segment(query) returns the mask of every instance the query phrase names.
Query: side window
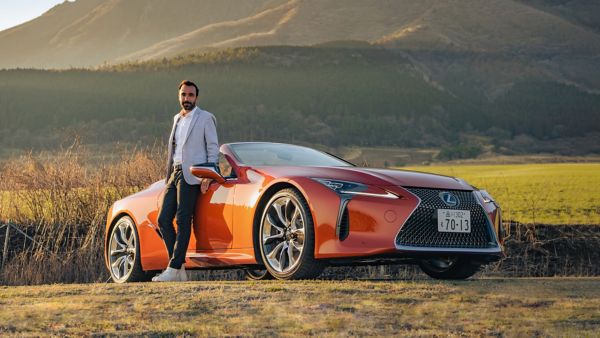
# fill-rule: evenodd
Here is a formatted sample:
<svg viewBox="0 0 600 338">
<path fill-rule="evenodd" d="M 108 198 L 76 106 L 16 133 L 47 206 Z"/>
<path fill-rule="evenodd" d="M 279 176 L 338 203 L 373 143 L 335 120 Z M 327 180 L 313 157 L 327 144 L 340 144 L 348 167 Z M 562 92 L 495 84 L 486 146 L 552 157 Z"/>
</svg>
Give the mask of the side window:
<svg viewBox="0 0 600 338">
<path fill-rule="evenodd" d="M 218 165 L 222 176 L 226 178 L 232 178 L 236 177 L 236 175 L 232 168 L 230 164 L 222 153 L 219 153 L 219 160 Z"/>
</svg>

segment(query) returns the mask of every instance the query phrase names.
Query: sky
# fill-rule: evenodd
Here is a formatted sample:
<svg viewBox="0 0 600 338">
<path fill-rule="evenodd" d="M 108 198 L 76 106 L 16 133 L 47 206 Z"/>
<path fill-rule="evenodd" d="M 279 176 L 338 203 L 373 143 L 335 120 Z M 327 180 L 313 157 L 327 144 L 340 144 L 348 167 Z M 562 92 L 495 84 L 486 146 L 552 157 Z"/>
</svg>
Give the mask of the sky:
<svg viewBox="0 0 600 338">
<path fill-rule="evenodd" d="M 39 16 L 54 6 L 65 1 L 66 0 L 0 0 L 0 31 L 4 30 L 35 18 Z"/>
</svg>

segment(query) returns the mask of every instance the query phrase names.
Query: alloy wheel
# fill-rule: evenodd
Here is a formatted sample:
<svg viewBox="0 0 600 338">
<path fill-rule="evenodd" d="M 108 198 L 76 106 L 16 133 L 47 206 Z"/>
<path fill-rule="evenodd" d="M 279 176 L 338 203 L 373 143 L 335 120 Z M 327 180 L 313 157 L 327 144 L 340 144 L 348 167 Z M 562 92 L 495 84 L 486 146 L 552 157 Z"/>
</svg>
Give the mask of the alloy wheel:
<svg viewBox="0 0 600 338">
<path fill-rule="evenodd" d="M 109 261 L 111 272 L 115 280 L 119 281 L 127 279 L 132 272 L 136 258 L 136 247 L 137 243 L 136 239 L 134 226 L 130 219 L 124 216 L 113 228 L 110 239 L 109 248 Z"/>
<path fill-rule="evenodd" d="M 262 224 L 261 241 L 262 249 L 270 267 L 274 270 L 280 273 L 286 273 L 292 270 L 300 263 L 300 259 L 305 245 L 305 233 L 306 221 L 298 201 L 290 195 L 284 195 L 272 201 L 267 207 L 266 211 L 263 216 Z"/>
</svg>

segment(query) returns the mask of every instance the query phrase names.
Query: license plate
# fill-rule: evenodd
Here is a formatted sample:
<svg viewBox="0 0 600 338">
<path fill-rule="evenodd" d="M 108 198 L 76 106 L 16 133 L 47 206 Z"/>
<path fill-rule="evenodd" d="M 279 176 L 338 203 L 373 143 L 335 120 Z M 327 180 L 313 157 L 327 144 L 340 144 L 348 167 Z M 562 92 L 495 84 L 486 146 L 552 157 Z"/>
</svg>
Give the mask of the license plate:
<svg viewBox="0 0 600 338">
<path fill-rule="evenodd" d="M 471 225 L 470 210 L 438 209 L 438 231 L 441 232 L 469 233 L 471 232 Z"/>
</svg>

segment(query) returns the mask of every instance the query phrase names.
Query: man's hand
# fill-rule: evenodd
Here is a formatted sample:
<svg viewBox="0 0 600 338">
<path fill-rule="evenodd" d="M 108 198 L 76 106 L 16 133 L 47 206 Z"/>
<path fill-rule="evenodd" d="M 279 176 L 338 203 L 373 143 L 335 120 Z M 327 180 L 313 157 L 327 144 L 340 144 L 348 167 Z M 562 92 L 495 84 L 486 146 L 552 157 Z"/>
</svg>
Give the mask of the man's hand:
<svg viewBox="0 0 600 338">
<path fill-rule="evenodd" d="M 203 194 L 207 192 L 211 182 L 212 182 L 212 179 L 208 178 L 203 178 L 201 184 L 201 193 Z"/>
</svg>

